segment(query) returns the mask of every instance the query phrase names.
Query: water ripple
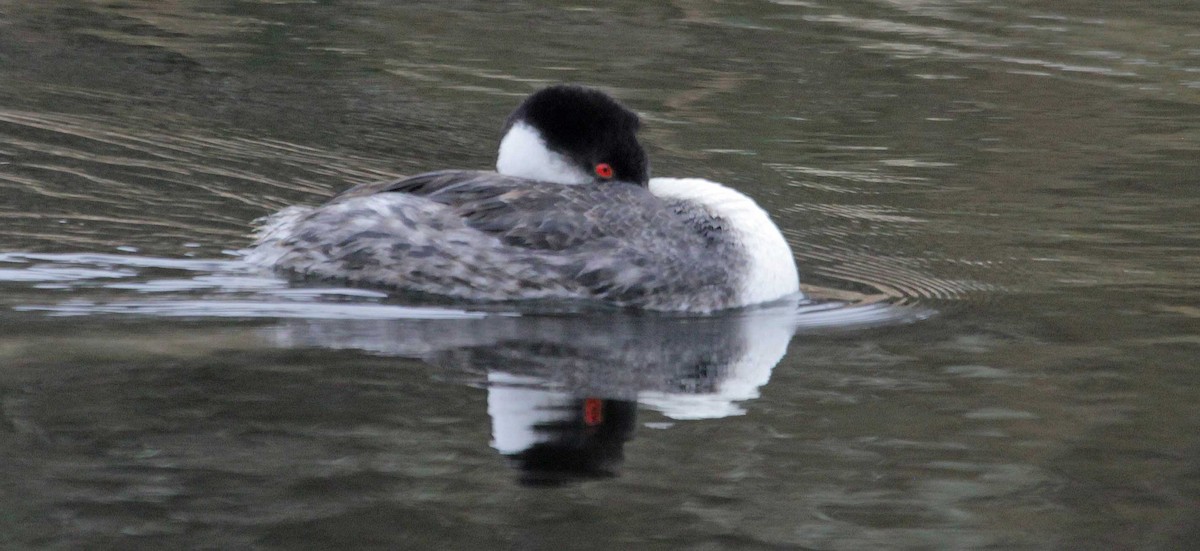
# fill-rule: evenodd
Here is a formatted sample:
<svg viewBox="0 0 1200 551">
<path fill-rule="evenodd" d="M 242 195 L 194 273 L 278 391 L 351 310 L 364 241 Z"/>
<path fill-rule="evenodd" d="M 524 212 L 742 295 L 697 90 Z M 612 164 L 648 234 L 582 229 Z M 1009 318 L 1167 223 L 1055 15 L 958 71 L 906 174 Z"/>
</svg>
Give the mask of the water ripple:
<svg viewBox="0 0 1200 551">
<path fill-rule="evenodd" d="M 308 319 L 472 319 L 490 316 L 558 314 L 581 311 L 578 304 L 475 303 L 465 309 L 438 298 L 423 299 L 437 304 L 414 303 L 397 304 L 398 297 L 376 290 L 334 287 L 292 286 L 287 281 L 259 271 L 237 259 L 188 259 L 93 253 L 67 253 L 57 254 L 0 252 L 0 285 L 36 283 L 40 289 L 70 289 L 75 291 L 68 300 L 47 303 L 45 294 L 24 298 L 19 292 L 11 294 L 7 301 L 16 312 L 41 312 L 54 316 L 76 316 L 117 314 L 156 317 Z M 797 330 L 844 329 L 912 321 L 926 317 L 932 312 L 922 308 L 901 307 L 891 301 L 898 296 L 870 295 L 848 291 L 808 286 L 805 291 L 819 300 L 770 306 L 769 311 L 791 308 L 791 323 Z"/>
</svg>

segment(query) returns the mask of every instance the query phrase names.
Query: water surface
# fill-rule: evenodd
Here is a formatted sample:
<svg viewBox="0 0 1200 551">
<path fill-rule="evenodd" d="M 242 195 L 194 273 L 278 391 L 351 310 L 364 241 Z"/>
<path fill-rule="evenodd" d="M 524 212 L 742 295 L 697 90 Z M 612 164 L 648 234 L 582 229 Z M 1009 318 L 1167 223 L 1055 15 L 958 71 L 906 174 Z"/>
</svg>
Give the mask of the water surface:
<svg viewBox="0 0 1200 551">
<path fill-rule="evenodd" d="M 1032 549 L 1179 549 L 1200 538 L 1200 379 L 1197 372 L 1200 260 L 1196 159 L 1200 158 L 1200 9 L 1186 2 L 729 1 L 721 2 L 504 3 L 0 0 L 0 410 L 0 546 L 18 548 L 345 548 Z M 293 285 L 246 269 L 236 260 L 256 219 L 290 204 L 315 204 L 352 184 L 440 168 L 489 168 L 504 116 L 527 92 L 561 80 L 602 86 L 640 112 L 655 175 L 710 177 L 742 189 L 771 211 L 794 249 L 806 290 L 821 301 L 705 319 L 409 301 L 374 291 Z"/>
</svg>

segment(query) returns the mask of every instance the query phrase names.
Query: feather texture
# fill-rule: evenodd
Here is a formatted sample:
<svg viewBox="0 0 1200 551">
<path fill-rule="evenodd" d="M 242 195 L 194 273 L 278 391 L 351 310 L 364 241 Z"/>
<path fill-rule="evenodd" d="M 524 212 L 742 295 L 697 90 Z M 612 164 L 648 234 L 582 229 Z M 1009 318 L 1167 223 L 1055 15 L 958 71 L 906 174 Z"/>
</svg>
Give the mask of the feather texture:
<svg viewBox="0 0 1200 551">
<path fill-rule="evenodd" d="M 620 182 L 604 182 L 581 186 L 566 186 L 485 172 L 445 171 L 354 187 L 324 205 L 291 217 L 262 235 L 258 247 L 273 248 L 272 261 L 276 269 L 299 276 L 485 300 L 508 300 L 537 298 L 598 300 L 618 305 L 660 310 L 704 312 L 739 306 L 744 250 L 723 228 L 722 221 L 683 203 L 664 201 L 642 187 Z"/>
</svg>

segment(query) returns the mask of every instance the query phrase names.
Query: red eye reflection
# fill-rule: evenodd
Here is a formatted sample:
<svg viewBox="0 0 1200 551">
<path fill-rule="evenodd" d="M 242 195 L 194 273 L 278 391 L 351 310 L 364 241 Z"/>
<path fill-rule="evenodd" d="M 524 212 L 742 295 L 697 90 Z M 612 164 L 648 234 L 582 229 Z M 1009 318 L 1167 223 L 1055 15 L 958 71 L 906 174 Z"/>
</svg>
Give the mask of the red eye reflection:
<svg viewBox="0 0 1200 551">
<path fill-rule="evenodd" d="M 611 165 L 607 163 L 600 163 L 595 166 L 594 170 L 597 176 L 604 179 L 611 179 L 614 175 L 614 171 Z"/>
<path fill-rule="evenodd" d="M 596 398 L 587 398 L 584 402 L 584 424 L 590 427 L 602 424 L 604 419 L 603 408 L 603 400 Z"/>
</svg>

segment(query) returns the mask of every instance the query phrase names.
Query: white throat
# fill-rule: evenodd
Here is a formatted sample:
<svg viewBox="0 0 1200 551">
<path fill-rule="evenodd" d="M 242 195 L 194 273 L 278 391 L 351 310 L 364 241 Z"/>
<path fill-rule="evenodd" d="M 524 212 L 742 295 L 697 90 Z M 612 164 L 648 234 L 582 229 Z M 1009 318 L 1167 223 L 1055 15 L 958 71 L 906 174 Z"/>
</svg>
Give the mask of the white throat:
<svg viewBox="0 0 1200 551">
<path fill-rule="evenodd" d="M 588 183 L 593 180 L 590 175 L 577 167 L 566 157 L 547 148 L 545 141 L 536 129 L 523 122 L 516 122 L 501 140 L 496 167 L 498 172 L 502 174 L 542 181 L 571 185 Z"/>
<path fill-rule="evenodd" d="M 741 306 L 773 301 L 799 292 L 799 282 L 792 251 L 778 228 L 771 220 L 768 214 L 751 199 L 740 192 L 712 181 L 696 178 L 651 178 L 648 189 L 655 195 L 667 199 L 684 200 L 702 207 L 712 215 L 726 221 L 735 241 L 740 244 L 748 259 L 740 300 Z"/>
</svg>

